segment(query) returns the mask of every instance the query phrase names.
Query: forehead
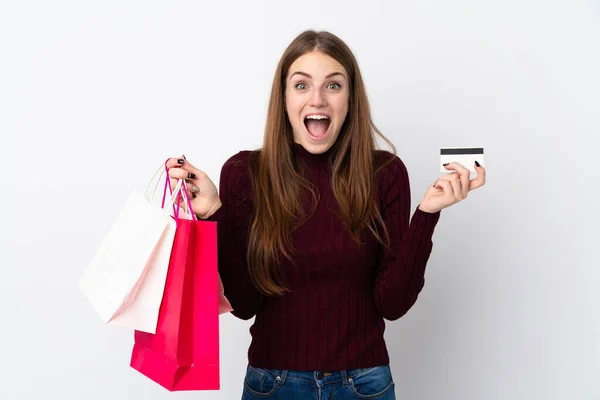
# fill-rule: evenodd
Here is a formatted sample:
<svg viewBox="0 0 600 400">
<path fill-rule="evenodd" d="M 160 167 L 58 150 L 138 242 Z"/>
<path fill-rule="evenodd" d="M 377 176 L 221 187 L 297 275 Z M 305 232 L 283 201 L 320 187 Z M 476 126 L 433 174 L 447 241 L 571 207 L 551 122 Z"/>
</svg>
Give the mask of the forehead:
<svg viewBox="0 0 600 400">
<path fill-rule="evenodd" d="M 320 76 L 325 76 L 333 72 L 340 72 L 346 75 L 346 72 L 343 66 L 335 59 L 319 51 L 312 51 L 314 52 L 307 53 L 301 56 L 292 63 L 288 72 L 288 77 L 297 72 L 304 72 L 309 74 L 316 78 Z"/>
</svg>

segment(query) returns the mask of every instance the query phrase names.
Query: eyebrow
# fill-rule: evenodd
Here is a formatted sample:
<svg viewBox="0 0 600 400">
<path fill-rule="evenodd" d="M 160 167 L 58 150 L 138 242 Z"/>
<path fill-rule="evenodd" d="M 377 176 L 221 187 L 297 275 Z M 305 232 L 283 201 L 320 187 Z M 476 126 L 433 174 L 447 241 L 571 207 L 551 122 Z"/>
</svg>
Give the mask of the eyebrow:
<svg viewBox="0 0 600 400">
<path fill-rule="evenodd" d="M 343 73 L 339 72 L 333 72 L 325 77 L 325 79 L 328 79 L 334 76 L 338 76 L 337 75 L 341 76 L 345 79 L 346 79 L 345 75 Z M 302 75 L 310 79 L 312 79 L 312 76 L 309 74 L 301 71 L 297 71 L 299 72 L 296 72 L 290 76 L 290 80 L 294 75 L 299 74 L 297 75 Z"/>
</svg>

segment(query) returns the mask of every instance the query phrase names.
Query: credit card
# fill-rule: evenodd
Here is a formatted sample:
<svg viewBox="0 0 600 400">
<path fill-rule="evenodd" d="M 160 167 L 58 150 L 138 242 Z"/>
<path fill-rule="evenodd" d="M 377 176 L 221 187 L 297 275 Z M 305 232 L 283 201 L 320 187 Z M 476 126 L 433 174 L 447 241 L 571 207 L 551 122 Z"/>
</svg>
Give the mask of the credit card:
<svg viewBox="0 0 600 400">
<path fill-rule="evenodd" d="M 455 172 L 447 169 L 442 165 L 445 163 L 457 162 L 471 171 L 476 172 L 475 167 L 475 161 L 478 161 L 481 166 L 484 166 L 484 149 L 477 147 L 443 147 L 440 151 L 440 172 Z"/>
</svg>

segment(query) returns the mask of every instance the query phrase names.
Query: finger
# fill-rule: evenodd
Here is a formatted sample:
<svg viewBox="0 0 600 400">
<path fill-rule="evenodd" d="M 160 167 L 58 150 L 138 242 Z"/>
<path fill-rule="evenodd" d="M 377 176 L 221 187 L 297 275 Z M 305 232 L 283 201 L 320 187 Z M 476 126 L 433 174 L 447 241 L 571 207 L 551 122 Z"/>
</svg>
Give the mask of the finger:
<svg viewBox="0 0 600 400">
<path fill-rule="evenodd" d="M 453 170 L 460 174 L 470 174 L 470 173 L 469 169 L 464 167 L 463 165 L 457 162 L 451 162 L 446 165 L 443 166 L 448 170 Z"/>
<path fill-rule="evenodd" d="M 186 190 L 185 195 L 182 191 L 182 195 L 181 196 L 184 201 L 186 198 L 186 193 L 188 198 L 191 200 L 196 198 L 197 196 L 197 195 L 189 190 Z"/>
<path fill-rule="evenodd" d="M 193 182 L 185 182 L 185 186 L 186 190 L 189 194 L 195 194 L 200 192 L 200 188 Z"/>
<path fill-rule="evenodd" d="M 187 191 L 196 193 L 200 191 L 199 187 L 195 181 L 199 178 L 195 174 L 184 170 L 180 171 L 175 171 L 171 174 L 170 172 L 170 185 L 173 190 L 177 184 L 179 180 L 184 179 L 182 185 Z"/>
<path fill-rule="evenodd" d="M 194 166 L 186 159 L 184 155 L 183 156 L 171 158 L 167 161 L 166 165 L 168 169 L 175 168 L 182 168 L 197 175 L 199 175 L 204 172 Z"/>
<path fill-rule="evenodd" d="M 193 172 L 183 168 L 173 168 L 169 170 L 169 177 L 173 179 L 179 179 L 194 180 L 198 178 L 197 174 Z"/>
<path fill-rule="evenodd" d="M 442 176 L 438 179 L 438 182 L 445 182 L 449 184 L 451 198 L 455 201 L 460 201 L 462 198 L 462 193 L 461 184 L 459 178 L 459 174 L 456 172 L 454 172 L 449 174 Z"/>
<path fill-rule="evenodd" d="M 449 182 L 453 180 L 454 179 L 458 179 L 458 174 L 457 172 L 453 172 L 439 177 L 437 181 L 445 181 Z"/>
<path fill-rule="evenodd" d="M 454 197 L 453 191 L 451 183 L 447 180 L 444 180 L 440 179 L 436 185 L 437 186 L 441 186 L 442 190 L 443 190 L 444 196 L 447 199 L 453 199 Z"/>
<path fill-rule="evenodd" d="M 191 199 L 195 199 L 197 196 L 197 194 L 195 192 L 191 191 L 188 190 L 187 193 L 188 193 L 188 197 Z"/>
<path fill-rule="evenodd" d="M 454 173 L 453 172 L 452 176 L 449 181 L 451 185 L 453 193 L 452 194 L 455 201 L 459 201 L 463 199 L 462 193 L 461 184 L 458 174 Z"/>
<path fill-rule="evenodd" d="M 445 166 L 445 168 L 451 170 L 455 170 L 459 174 L 460 182 L 460 194 L 462 199 L 466 198 L 470 189 L 470 170 L 461 164 L 457 162 L 452 162 Z"/>
<path fill-rule="evenodd" d="M 183 155 L 179 157 L 168 158 L 170 159 L 166 162 L 166 167 L 170 169 L 171 168 L 179 167 L 183 166 L 186 162 L 185 158 Z"/>
<path fill-rule="evenodd" d="M 480 187 L 484 185 L 486 181 L 486 171 L 484 167 L 475 165 L 474 167 L 477 173 L 477 176 L 473 179 L 470 182 L 469 186 L 469 190 L 472 190 Z"/>
</svg>

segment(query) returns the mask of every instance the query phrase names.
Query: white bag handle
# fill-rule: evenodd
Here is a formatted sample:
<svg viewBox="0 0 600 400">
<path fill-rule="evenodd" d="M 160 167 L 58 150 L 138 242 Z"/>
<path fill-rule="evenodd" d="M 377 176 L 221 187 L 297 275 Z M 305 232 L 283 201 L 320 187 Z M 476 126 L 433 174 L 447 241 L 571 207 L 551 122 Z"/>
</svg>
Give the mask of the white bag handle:
<svg viewBox="0 0 600 400">
<path fill-rule="evenodd" d="M 144 196 L 148 199 L 150 198 L 148 195 L 148 191 L 152 183 L 156 178 L 158 174 L 159 176 L 154 188 L 152 195 L 152 199 L 155 196 L 156 190 L 160 181 L 160 180 L 165 172 L 166 169 L 164 165 L 161 165 L 154 174 L 148 183 L 144 192 Z"/>
<path fill-rule="evenodd" d="M 184 181 L 183 179 L 179 179 L 174 190 L 169 199 L 165 204 L 163 208 L 165 210 L 172 206 L 174 203 L 176 198 L 180 193 L 182 189 L 182 184 Z"/>
</svg>

